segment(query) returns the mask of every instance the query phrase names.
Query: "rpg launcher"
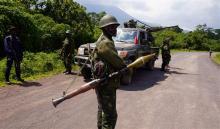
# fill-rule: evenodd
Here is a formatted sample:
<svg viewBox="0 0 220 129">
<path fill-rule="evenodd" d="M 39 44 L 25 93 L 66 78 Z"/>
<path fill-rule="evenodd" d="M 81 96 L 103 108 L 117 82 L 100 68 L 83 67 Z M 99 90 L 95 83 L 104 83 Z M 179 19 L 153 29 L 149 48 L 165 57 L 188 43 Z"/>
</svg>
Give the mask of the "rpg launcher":
<svg viewBox="0 0 220 129">
<path fill-rule="evenodd" d="M 106 78 L 102 78 L 98 79 L 94 79 L 94 80 L 83 85 L 78 89 L 74 90 L 71 92 L 62 96 L 62 97 L 56 99 L 52 99 L 52 103 L 54 106 L 55 107 L 62 102 L 67 99 L 69 99 L 80 94 L 85 92 L 96 87 L 101 83 L 99 82 L 103 82 Z M 142 67 L 146 63 L 153 58 L 155 58 L 156 54 L 151 54 L 149 55 L 140 57 L 134 61 L 134 62 L 130 64 L 125 68 L 124 68 L 121 70 L 113 73 L 109 75 L 109 79 L 110 78 L 121 73 L 123 73 L 129 69 Z"/>
</svg>

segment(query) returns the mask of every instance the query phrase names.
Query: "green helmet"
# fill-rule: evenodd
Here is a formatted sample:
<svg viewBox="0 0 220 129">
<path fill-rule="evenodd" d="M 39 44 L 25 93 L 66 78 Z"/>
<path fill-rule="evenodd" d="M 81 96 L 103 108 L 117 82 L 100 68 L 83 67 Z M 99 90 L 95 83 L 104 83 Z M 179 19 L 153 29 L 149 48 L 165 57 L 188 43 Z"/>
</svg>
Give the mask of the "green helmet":
<svg viewBox="0 0 220 129">
<path fill-rule="evenodd" d="M 103 16 L 100 21 L 99 23 L 99 27 L 101 28 L 105 27 L 109 25 L 120 25 L 115 17 L 111 15 L 107 14 L 108 15 Z"/>
</svg>

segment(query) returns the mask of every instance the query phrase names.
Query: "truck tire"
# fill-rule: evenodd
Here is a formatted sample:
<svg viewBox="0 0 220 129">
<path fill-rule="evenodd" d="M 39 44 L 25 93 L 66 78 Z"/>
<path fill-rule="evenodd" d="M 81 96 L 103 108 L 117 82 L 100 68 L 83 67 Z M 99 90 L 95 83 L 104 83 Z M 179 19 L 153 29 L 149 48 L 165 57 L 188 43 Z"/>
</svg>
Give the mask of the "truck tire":
<svg viewBox="0 0 220 129">
<path fill-rule="evenodd" d="M 133 70 L 132 68 L 129 72 L 121 76 L 121 84 L 124 85 L 128 85 L 132 83 L 133 74 Z"/>
<path fill-rule="evenodd" d="M 91 68 L 85 66 L 81 71 L 81 73 L 85 80 L 91 79 L 92 77 L 92 75 Z"/>
</svg>

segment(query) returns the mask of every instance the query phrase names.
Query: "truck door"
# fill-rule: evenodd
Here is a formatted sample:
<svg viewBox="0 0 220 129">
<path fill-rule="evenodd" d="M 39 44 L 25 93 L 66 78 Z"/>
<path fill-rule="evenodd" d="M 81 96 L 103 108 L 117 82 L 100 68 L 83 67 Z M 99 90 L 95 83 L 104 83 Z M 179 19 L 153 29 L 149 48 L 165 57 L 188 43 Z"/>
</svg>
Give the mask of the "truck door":
<svg viewBox="0 0 220 129">
<path fill-rule="evenodd" d="M 139 39 L 140 43 L 140 46 L 138 51 L 138 55 L 139 57 L 147 54 L 147 49 L 148 51 L 147 45 L 148 47 L 147 42 L 147 38 L 144 31 L 140 31 L 140 36 L 139 34 L 140 41 Z"/>
</svg>

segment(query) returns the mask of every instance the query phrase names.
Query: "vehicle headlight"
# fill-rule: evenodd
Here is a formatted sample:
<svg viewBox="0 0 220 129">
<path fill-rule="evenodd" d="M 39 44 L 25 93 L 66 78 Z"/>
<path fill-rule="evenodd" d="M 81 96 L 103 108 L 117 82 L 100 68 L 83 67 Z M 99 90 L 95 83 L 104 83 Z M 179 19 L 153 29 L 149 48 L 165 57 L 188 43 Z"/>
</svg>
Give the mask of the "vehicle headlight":
<svg viewBox="0 0 220 129">
<path fill-rule="evenodd" d="M 128 51 L 118 51 L 118 55 L 122 58 L 124 58 L 128 55 Z"/>
<path fill-rule="evenodd" d="M 78 55 L 84 55 L 84 48 L 78 48 L 77 56 Z"/>
</svg>

